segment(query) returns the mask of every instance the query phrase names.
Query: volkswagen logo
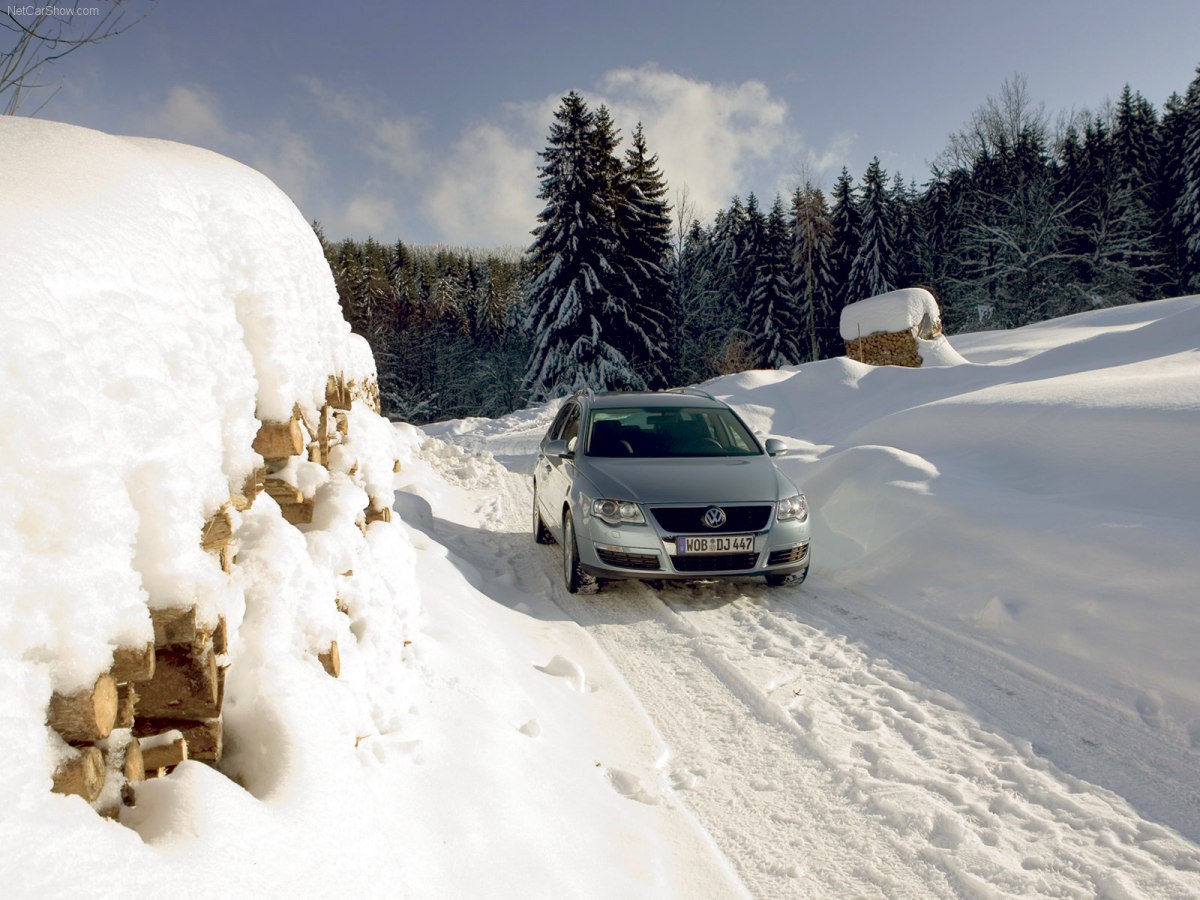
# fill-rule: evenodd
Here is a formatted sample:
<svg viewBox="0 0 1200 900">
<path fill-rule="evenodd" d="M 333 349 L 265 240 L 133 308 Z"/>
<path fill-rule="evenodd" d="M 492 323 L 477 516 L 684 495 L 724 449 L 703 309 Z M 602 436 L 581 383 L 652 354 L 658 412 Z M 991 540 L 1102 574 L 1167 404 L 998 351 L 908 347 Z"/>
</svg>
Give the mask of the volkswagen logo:
<svg viewBox="0 0 1200 900">
<path fill-rule="evenodd" d="M 715 506 L 711 506 L 704 511 L 702 519 L 704 525 L 711 529 L 721 528 L 726 523 L 726 514 L 722 508 Z"/>
</svg>

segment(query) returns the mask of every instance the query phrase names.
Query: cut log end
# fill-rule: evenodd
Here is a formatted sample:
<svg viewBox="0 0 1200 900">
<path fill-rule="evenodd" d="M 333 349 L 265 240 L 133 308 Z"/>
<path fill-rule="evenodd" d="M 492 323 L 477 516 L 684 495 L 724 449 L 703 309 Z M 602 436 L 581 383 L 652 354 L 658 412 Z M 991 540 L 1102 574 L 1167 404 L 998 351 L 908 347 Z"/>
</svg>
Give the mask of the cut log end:
<svg viewBox="0 0 1200 900">
<path fill-rule="evenodd" d="M 286 422 L 263 422 L 251 448 L 265 459 L 281 459 L 302 454 L 305 448 L 305 442 L 298 418 L 293 416 Z"/>
<path fill-rule="evenodd" d="M 117 683 L 146 681 L 153 677 L 155 662 L 155 646 L 153 642 L 149 642 L 143 646 L 118 648 L 114 653 L 112 675 Z"/>
<path fill-rule="evenodd" d="M 211 647 L 196 653 L 189 647 L 159 651 L 155 679 L 139 685 L 138 712 L 140 716 L 196 720 L 219 716 L 221 700 L 221 679 Z"/>
<path fill-rule="evenodd" d="M 151 609 L 151 617 L 154 629 L 156 647 L 163 647 L 182 644 L 191 644 L 196 640 L 198 629 L 196 608 L 192 606 L 163 609 Z"/>
<path fill-rule="evenodd" d="M 68 695 L 54 694 L 48 707 L 47 724 L 69 743 L 89 743 L 106 738 L 115 726 L 118 709 L 118 697 L 116 680 L 106 672 L 99 677 L 93 687 Z"/>
<path fill-rule="evenodd" d="M 79 749 L 54 772 L 52 792 L 61 794 L 82 796 L 89 804 L 97 800 L 104 786 L 106 771 L 103 755 L 99 749 L 93 746 L 88 746 Z"/>
<path fill-rule="evenodd" d="M 228 545 L 232 538 L 233 530 L 233 522 L 230 512 L 231 504 L 227 504 L 207 520 L 202 528 L 201 539 L 201 546 L 207 552 L 217 552 Z"/>
<path fill-rule="evenodd" d="M 331 677 L 338 678 L 340 675 L 340 654 L 337 641 L 334 640 L 327 651 L 318 654 L 318 659 L 325 670 Z"/>
<path fill-rule="evenodd" d="M 116 720 L 114 726 L 116 728 L 129 728 L 133 726 L 138 695 L 132 684 L 118 684 L 118 703 Z"/>
<path fill-rule="evenodd" d="M 124 758 L 122 767 L 124 776 L 127 782 L 135 783 L 145 780 L 146 774 L 143 755 L 140 744 L 137 738 L 131 738 L 125 746 L 124 751 Z"/>
<path fill-rule="evenodd" d="M 155 744 L 142 749 L 143 764 L 146 777 L 159 777 L 167 771 L 189 758 L 187 741 L 181 736 L 172 740 Z"/>
<path fill-rule="evenodd" d="M 386 507 L 381 509 L 368 508 L 365 513 L 365 520 L 367 524 L 378 521 L 388 522 L 392 522 L 392 510 Z"/>
</svg>

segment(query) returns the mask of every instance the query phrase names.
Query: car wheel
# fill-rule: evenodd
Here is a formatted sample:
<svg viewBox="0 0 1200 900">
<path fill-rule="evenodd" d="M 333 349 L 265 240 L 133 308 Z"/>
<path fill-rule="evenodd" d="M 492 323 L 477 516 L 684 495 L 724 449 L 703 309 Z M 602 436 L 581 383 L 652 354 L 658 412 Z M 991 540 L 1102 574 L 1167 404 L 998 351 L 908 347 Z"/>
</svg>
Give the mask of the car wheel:
<svg viewBox="0 0 1200 900">
<path fill-rule="evenodd" d="M 782 586 L 786 585 L 797 586 L 803 583 L 807 575 L 808 570 L 806 569 L 801 572 L 793 573 L 768 574 L 765 576 L 766 582 L 769 586 Z"/>
<path fill-rule="evenodd" d="M 583 571 L 580 566 L 574 525 L 571 513 L 567 510 L 564 514 L 563 527 L 563 558 L 564 580 L 568 593 L 594 593 L 598 588 L 598 583 L 595 577 Z"/>
<path fill-rule="evenodd" d="M 536 543 L 545 545 L 549 545 L 555 543 L 553 535 L 544 523 L 540 511 L 537 496 L 536 486 L 535 485 L 533 500 L 533 531 Z"/>
</svg>

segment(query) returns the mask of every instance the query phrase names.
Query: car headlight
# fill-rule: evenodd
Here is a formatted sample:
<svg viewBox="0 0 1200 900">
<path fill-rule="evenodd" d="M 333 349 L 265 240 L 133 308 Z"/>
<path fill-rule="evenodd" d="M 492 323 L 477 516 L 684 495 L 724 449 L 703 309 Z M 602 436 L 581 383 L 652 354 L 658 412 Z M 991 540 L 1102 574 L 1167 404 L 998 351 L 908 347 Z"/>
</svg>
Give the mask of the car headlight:
<svg viewBox="0 0 1200 900">
<path fill-rule="evenodd" d="M 779 501 L 777 505 L 777 519 L 781 521 L 794 519 L 804 523 L 808 518 L 808 509 L 805 495 L 800 493 Z"/>
<path fill-rule="evenodd" d="M 608 524 L 615 525 L 633 523 L 645 523 L 644 518 L 638 504 L 631 501 L 611 499 L 596 499 L 591 502 L 590 510 L 592 514 Z"/>
</svg>

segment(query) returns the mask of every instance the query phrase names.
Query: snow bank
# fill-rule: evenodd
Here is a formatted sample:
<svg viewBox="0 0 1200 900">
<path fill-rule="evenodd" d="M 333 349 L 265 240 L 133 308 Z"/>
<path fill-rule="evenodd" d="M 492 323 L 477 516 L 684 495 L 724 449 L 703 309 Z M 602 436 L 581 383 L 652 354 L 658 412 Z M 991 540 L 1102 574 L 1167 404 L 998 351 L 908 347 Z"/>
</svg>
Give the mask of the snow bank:
<svg viewBox="0 0 1200 900">
<path fill-rule="evenodd" d="M 929 291 L 919 288 L 908 288 L 894 291 L 844 306 L 840 320 L 840 332 L 843 340 L 848 341 L 879 333 L 894 333 L 908 331 L 918 326 L 928 317 L 931 324 L 940 325 L 940 315 L 936 301 Z"/>
<path fill-rule="evenodd" d="M 329 468 L 295 475 L 316 502 L 313 525 L 292 527 L 265 493 L 245 513 L 233 513 L 235 564 L 230 575 L 200 545 L 201 528 L 263 460 L 250 448 L 262 420 L 286 421 L 296 410 L 315 423 L 331 374 L 368 386 L 376 373 L 366 342 L 350 334 L 317 239 L 288 198 L 257 172 L 204 150 L 160 141 L 117 137 L 50 122 L 0 116 L 0 335 L 0 419 L 0 744 L 3 748 L 0 883 L 27 895 L 75 888 L 107 895 L 166 882 L 171 866 L 195 866 L 195 884 L 221 866 L 213 847 L 236 848 L 240 829 L 259 822 L 257 850 L 273 845 L 262 836 L 297 818 L 264 873 L 300 878 L 336 856 L 326 833 L 354 836 L 360 827 L 341 803 L 370 795 L 355 743 L 394 729 L 407 708 L 413 675 L 403 643 L 417 636 L 414 551 L 401 528 L 384 522 L 357 528 L 367 505 L 388 509 L 397 447 L 392 427 L 360 401 L 349 411 L 349 438 L 337 447 Z M 149 608 L 193 606 L 210 626 L 224 615 L 229 629 L 223 769 L 235 782 L 198 763 L 185 763 L 172 778 L 144 785 L 121 821 L 141 834 L 102 821 L 81 799 L 50 794 L 50 776 L 66 746 L 43 724 L 50 694 L 89 686 L 111 667 L 114 648 L 143 645 L 153 638 Z M 330 679 L 316 659 L 336 639 L 341 649 L 342 678 Z M 206 839 L 206 862 L 190 854 L 188 841 Z"/>
<path fill-rule="evenodd" d="M 1200 298 L 1192 297 L 1087 313 L 1012 331 L 956 336 L 951 340 L 973 364 L 919 369 L 874 368 L 843 358 L 808 364 L 766 384 L 737 375 L 708 382 L 705 389 L 735 404 L 757 430 L 786 439 L 794 448 L 780 465 L 808 492 L 814 520 L 813 590 L 826 580 L 853 585 L 947 629 L 995 647 L 1092 696 L 1116 702 L 1155 733 L 1184 747 L 1200 746 L 1200 660 L 1194 652 L 1196 578 L 1193 548 L 1200 539 L 1200 485 L 1193 472 L 1200 403 L 1200 376 L 1195 335 L 1200 334 Z M 905 322 L 917 313 L 906 306 Z"/>
</svg>

